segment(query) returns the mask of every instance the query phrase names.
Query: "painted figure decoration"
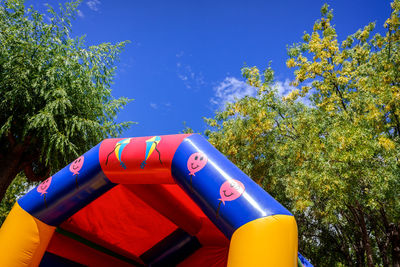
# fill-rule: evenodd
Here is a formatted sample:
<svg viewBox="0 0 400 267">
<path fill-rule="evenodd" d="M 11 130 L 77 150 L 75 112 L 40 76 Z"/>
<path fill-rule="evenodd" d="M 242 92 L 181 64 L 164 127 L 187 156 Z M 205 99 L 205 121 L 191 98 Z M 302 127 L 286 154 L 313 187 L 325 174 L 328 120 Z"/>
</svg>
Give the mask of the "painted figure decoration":
<svg viewBox="0 0 400 267">
<path fill-rule="evenodd" d="M 146 162 L 150 156 L 151 156 L 154 151 L 155 150 L 158 154 L 159 160 L 161 164 L 162 164 L 160 151 L 157 148 L 157 147 L 161 140 L 161 137 L 159 136 L 155 136 L 151 138 L 147 140 L 146 139 L 146 143 L 145 160 L 141 163 L 140 167 L 143 169 L 145 168 L 146 164 Z"/>
<path fill-rule="evenodd" d="M 81 170 L 82 167 L 84 162 L 84 156 L 81 156 L 75 160 L 70 166 L 69 169 L 73 174 L 73 176 L 75 176 L 76 187 L 78 190 L 78 186 L 79 187 L 77 178 L 80 170 Z"/>
<path fill-rule="evenodd" d="M 108 154 L 106 161 L 106 165 L 108 164 L 109 156 L 114 152 L 117 159 L 122 167 L 122 168 L 126 169 L 126 165 L 122 162 L 122 153 L 125 148 L 130 142 L 132 138 L 128 138 L 121 140 L 116 143 L 113 150 Z"/>
<path fill-rule="evenodd" d="M 221 185 L 220 190 L 220 194 L 221 198 L 217 200 L 220 200 L 216 213 L 216 217 L 218 218 L 220 209 L 222 202 L 225 206 L 225 201 L 231 201 L 235 200 L 241 196 L 244 192 L 245 188 L 242 182 L 239 181 L 234 179 L 231 179 L 226 181 Z"/>
<path fill-rule="evenodd" d="M 208 158 L 204 153 L 200 152 L 195 152 L 197 153 L 193 153 L 189 158 L 187 162 L 187 167 L 189 171 L 190 179 L 190 185 L 192 192 L 193 190 L 192 183 L 192 179 L 194 175 L 195 177 L 195 173 L 199 171 L 205 167 L 208 161 Z"/>
<path fill-rule="evenodd" d="M 44 202 L 46 207 L 47 207 L 46 198 L 47 190 L 50 186 L 52 181 L 52 177 L 49 177 L 40 184 L 37 187 L 37 192 L 39 192 L 44 198 Z"/>
</svg>

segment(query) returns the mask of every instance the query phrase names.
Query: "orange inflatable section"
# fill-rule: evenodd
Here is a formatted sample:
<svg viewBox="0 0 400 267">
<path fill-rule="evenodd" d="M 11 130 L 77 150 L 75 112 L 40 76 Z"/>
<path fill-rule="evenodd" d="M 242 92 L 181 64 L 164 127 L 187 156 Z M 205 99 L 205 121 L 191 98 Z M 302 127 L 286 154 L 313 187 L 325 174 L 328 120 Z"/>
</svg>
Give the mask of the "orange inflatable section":
<svg viewBox="0 0 400 267">
<path fill-rule="evenodd" d="M 7 257 L 0 257 L 0 266 L 38 266 L 48 245 L 49 242 L 53 235 L 55 228 L 44 223 L 33 217 L 20 207 L 18 203 L 16 203 L 10 212 L 6 220 L 3 224 L 0 230 L 0 250 L 3 255 L 7 255 Z"/>
</svg>

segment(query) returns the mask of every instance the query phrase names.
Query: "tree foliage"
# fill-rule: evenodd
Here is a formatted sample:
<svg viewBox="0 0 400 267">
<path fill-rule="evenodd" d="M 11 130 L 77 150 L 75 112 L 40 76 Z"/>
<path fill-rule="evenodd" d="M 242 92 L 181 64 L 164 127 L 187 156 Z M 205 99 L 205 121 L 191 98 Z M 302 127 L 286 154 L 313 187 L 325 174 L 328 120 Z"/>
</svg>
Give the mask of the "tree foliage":
<svg viewBox="0 0 400 267">
<path fill-rule="evenodd" d="M 121 42 L 116 44 L 104 43 L 94 46 L 85 46 L 84 37 L 71 38 L 71 21 L 76 14 L 79 1 L 65 3 L 56 10 L 49 6 L 46 14 L 42 14 L 30 7 L 25 7 L 23 0 L 8 0 L 0 2 L 0 160 L 0 199 L 16 175 L 23 171 L 28 179 L 32 181 L 44 179 L 52 172 L 62 167 L 106 137 L 119 135 L 131 122 L 115 123 L 117 112 L 130 100 L 126 98 L 115 99 L 111 94 L 112 79 L 116 69 L 115 64 L 119 54 L 127 42 Z"/>
<path fill-rule="evenodd" d="M 300 248 L 317 266 L 350 265 L 363 266 L 367 265 L 400 266 L 400 168 L 399 164 L 400 136 L 400 1 L 396 0 L 391 4 L 392 13 L 385 23 L 386 34 L 371 36 L 375 26 L 373 22 L 340 43 L 332 23 L 333 13 L 326 4 L 321 9 L 322 17 L 315 22 L 312 32 L 304 34 L 303 41 L 288 48 L 287 66 L 294 69 L 295 79 L 292 84 L 298 88 L 282 99 L 274 88 L 273 72 L 270 67 L 263 73 L 256 67 L 242 69 L 249 85 L 256 87 L 259 91 L 257 97 L 246 97 L 228 105 L 212 119 L 207 120 L 211 130 L 206 133 L 212 143 L 295 214 L 299 227 Z M 302 104 L 302 99 L 308 99 L 309 105 Z"/>
<path fill-rule="evenodd" d="M 17 200 L 29 190 L 29 189 L 38 184 L 38 182 L 29 182 L 25 176 L 21 173 L 20 173 L 11 183 L 6 192 L 1 202 L 0 203 L 0 225 L 3 225 L 2 224 L 6 218 L 9 212 L 12 208 Z"/>
</svg>

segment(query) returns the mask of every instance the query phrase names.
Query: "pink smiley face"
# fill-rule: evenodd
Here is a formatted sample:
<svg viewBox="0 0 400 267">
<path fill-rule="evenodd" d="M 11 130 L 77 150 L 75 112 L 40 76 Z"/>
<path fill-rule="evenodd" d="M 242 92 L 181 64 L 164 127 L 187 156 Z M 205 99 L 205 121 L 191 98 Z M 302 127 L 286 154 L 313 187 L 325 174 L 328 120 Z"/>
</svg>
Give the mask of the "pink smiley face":
<svg viewBox="0 0 400 267">
<path fill-rule="evenodd" d="M 82 167 L 84 162 L 84 156 L 80 156 L 82 157 L 77 158 L 70 166 L 69 170 L 74 174 L 72 175 L 78 175 L 79 173 L 79 169 L 80 171 Z"/>
<path fill-rule="evenodd" d="M 40 195 L 47 194 L 47 191 L 46 190 L 50 187 L 52 179 L 52 177 L 50 177 L 48 178 L 40 184 L 39 185 L 37 188 L 37 191 L 42 194 Z"/>
<path fill-rule="evenodd" d="M 232 201 L 238 198 L 242 195 L 245 190 L 244 186 L 240 181 L 232 179 L 232 180 L 225 181 L 221 186 L 220 189 L 220 194 L 221 198 L 218 200 L 221 200 L 225 205 L 225 201 Z"/>
<path fill-rule="evenodd" d="M 187 167 L 190 172 L 189 175 L 193 175 L 194 176 L 196 172 L 197 172 L 204 168 L 207 163 L 208 159 L 206 155 L 200 152 L 195 152 L 197 153 L 193 153 L 189 158 L 187 162 Z"/>
</svg>

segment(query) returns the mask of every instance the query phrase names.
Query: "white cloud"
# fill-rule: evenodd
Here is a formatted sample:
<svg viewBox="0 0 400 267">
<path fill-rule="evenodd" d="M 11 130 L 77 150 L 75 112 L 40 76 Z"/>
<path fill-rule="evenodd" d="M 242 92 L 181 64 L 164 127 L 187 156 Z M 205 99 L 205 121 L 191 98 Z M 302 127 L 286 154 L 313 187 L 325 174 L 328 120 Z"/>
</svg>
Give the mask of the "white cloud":
<svg viewBox="0 0 400 267">
<path fill-rule="evenodd" d="M 222 108 L 228 103 L 233 103 L 237 100 L 244 98 L 245 96 L 256 97 L 257 95 L 257 88 L 253 87 L 249 85 L 245 82 L 238 79 L 234 77 L 226 77 L 223 81 L 213 88 L 215 93 L 214 97 L 210 99 L 211 104 L 216 105 Z M 285 79 L 284 81 L 277 81 L 271 86 L 277 90 L 278 95 L 281 97 L 288 95 L 289 93 L 297 88 L 291 85 L 289 79 Z M 306 105 L 310 106 L 311 103 L 308 97 L 309 96 L 305 96 L 298 99 Z"/>
<path fill-rule="evenodd" d="M 231 102 L 231 103 L 246 96 L 256 96 L 257 92 L 256 88 L 249 85 L 244 82 L 239 80 L 234 77 L 226 77 L 223 81 L 214 88 L 215 96 L 210 100 L 212 104 L 218 105 L 222 107 L 226 105 L 226 103 Z"/>
<path fill-rule="evenodd" d="M 178 78 L 182 80 L 183 81 L 187 81 L 188 80 L 188 76 L 180 74 L 178 74 Z"/>
<path fill-rule="evenodd" d="M 99 0 L 89 0 L 91 1 L 87 1 L 87 3 L 86 3 L 89 8 L 94 11 L 99 11 L 99 7 L 101 3 Z"/>
<path fill-rule="evenodd" d="M 78 17 L 83 18 L 85 17 L 83 12 L 82 11 L 78 9 L 77 13 Z"/>
<path fill-rule="evenodd" d="M 182 64 L 181 62 L 177 62 L 176 67 L 177 65 L 177 75 L 179 79 L 183 81 L 186 88 L 191 89 L 197 89 L 203 85 L 205 84 L 204 77 L 202 73 L 203 72 L 197 73 L 195 73 L 192 69 L 190 65 Z"/>
<path fill-rule="evenodd" d="M 152 109 L 156 110 L 160 110 L 164 112 L 171 110 L 172 106 L 173 107 L 171 102 L 166 102 L 160 103 L 150 102 L 150 104 L 149 104 Z"/>
<path fill-rule="evenodd" d="M 296 89 L 297 88 L 291 85 L 290 86 L 290 81 L 289 79 L 285 79 L 285 81 L 276 81 L 273 86 L 274 87 L 277 89 L 279 95 L 281 96 L 285 96 L 292 91 Z"/>
<path fill-rule="evenodd" d="M 281 97 L 286 96 L 291 92 L 296 89 L 298 89 L 297 87 L 290 85 L 290 81 L 289 79 L 285 79 L 285 81 L 276 81 L 273 86 L 277 89 L 278 93 Z M 299 101 L 308 106 L 312 106 L 312 104 L 309 98 L 310 95 L 312 91 L 310 91 L 306 96 L 298 98 L 297 102 L 298 101 Z M 312 83 L 310 82 L 303 85 L 307 86 L 312 86 Z"/>
</svg>

